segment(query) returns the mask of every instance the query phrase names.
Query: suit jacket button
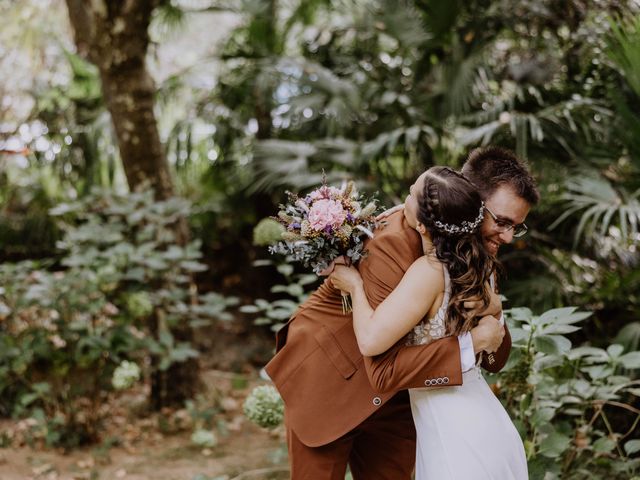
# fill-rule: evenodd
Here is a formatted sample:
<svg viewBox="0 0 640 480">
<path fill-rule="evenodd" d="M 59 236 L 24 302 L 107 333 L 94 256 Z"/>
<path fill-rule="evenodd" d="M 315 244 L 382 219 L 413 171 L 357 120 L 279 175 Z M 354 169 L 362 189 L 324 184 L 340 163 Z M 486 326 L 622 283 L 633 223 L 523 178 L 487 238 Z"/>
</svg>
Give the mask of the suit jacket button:
<svg viewBox="0 0 640 480">
<path fill-rule="evenodd" d="M 372 403 L 373 401 L 373 405 L 377 406 L 381 405 L 382 402 L 380 397 L 374 397 Z"/>
<path fill-rule="evenodd" d="M 426 386 L 430 386 L 432 385 L 432 381 L 431 379 L 427 379 L 427 381 L 426 379 L 424 383 L 425 385 Z"/>
<path fill-rule="evenodd" d="M 443 385 L 443 378 L 441 377 L 437 379 L 436 382 L 436 383 L 441 385 L 442 383 Z"/>
<path fill-rule="evenodd" d="M 449 377 L 444 377 L 443 379 L 443 383 L 446 384 L 450 383 L 449 382 Z"/>
</svg>

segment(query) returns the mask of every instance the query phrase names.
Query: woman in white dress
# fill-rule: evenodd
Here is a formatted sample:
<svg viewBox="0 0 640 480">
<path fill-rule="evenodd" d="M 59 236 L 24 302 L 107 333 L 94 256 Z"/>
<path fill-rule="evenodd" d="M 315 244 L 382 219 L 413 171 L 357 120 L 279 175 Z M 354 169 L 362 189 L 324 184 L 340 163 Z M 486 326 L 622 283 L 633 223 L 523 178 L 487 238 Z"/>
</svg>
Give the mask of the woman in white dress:
<svg viewBox="0 0 640 480">
<path fill-rule="evenodd" d="M 371 356 L 383 353 L 403 337 L 408 345 L 427 343 L 444 336 L 457 335 L 470 331 L 479 321 L 464 308 L 465 301 L 479 301 L 481 311 L 489 304 L 495 266 L 494 260 L 484 249 L 478 229 L 484 218 L 484 205 L 474 187 L 459 173 L 447 167 L 433 167 L 420 176 L 411 187 L 404 208 L 406 220 L 420 234 L 425 255 L 414 262 L 391 294 L 374 311 L 369 304 L 363 288 L 361 276 L 354 267 L 336 266 L 331 278 L 334 286 L 351 295 L 353 309 L 354 329 L 362 355 Z M 411 406 L 417 433 L 416 480 L 465 480 L 469 479 L 524 480 L 528 478 L 526 459 L 522 441 L 507 413 L 490 389 L 477 366 L 463 373 L 463 385 L 454 387 L 410 389 Z"/>
</svg>

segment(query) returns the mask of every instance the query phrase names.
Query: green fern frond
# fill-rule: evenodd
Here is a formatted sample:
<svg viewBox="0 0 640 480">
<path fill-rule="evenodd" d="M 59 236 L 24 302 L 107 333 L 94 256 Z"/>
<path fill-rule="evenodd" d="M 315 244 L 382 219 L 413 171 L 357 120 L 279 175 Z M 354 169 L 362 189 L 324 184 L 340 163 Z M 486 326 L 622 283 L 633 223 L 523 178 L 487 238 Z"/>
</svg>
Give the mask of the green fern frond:
<svg viewBox="0 0 640 480">
<path fill-rule="evenodd" d="M 629 244 L 637 242 L 638 226 L 640 222 L 640 203 L 634 194 L 630 195 L 626 190 L 619 186 L 615 189 L 608 181 L 602 178 L 582 176 L 570 180 L 566 182 L 567 193 L 563 196 L 567 208 L 550 227 L 551 230 L 578 212 L 582 212 L 575 231 L 574 240 L 574 248 L 582 239 L 607 236 L 611 226 L 615 225 L 620 229 L 622 243 Z"/>
<path fill-rule="evenodd" d="M 623 76 L 634 91 L 636 95 L 640 97 L 640 14 L 635 17 L 626 19 L 610 20 L 611 33 L 608 39 L 608 46 L 607 55 L 614 63 L 618 68 Z"/>
<path fill-rule="evenodd" d="M 419 11 L 412 2 L 392 0 L 385 0 L 381 2 L 381 13 L 380 17 L 385 33 L 396 39 L 402 48 L 409 50 L 413 50 L 419 48 L 432 37 L 422 19 L 423 18 Z"/>
</svg>

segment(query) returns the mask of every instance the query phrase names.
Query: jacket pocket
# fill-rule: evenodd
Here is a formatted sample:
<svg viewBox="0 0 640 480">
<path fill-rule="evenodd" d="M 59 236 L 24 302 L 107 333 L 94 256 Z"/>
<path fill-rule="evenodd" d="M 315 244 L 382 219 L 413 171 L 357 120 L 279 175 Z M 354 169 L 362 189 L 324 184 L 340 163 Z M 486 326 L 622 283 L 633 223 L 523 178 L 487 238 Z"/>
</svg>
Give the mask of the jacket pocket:
<svg viewBox="0 0 640 480">
<path fill-rule="evenodd" d="M 326 326 L 322 326 L 315 335 L 315 338 L 321 348 L 332 364 L 345 379 L 350 378 L 357 370 L 356 366 L 343 350 L 333 333 Z"/>
</svg>

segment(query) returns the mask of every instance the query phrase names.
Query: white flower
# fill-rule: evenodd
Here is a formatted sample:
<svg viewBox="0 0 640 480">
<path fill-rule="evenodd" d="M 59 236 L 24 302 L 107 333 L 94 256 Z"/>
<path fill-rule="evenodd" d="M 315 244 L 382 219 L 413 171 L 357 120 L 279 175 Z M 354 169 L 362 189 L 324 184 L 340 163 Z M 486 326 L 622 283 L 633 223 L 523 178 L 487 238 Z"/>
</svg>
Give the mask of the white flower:
<svg viewBox="0 0 640 480">
<path fill-rule="evenodd" d="M 283 421 L 284 413 L 284 404 L 277 390 L 272 385 L 262 385 L 254 388 L 245 401 L 243 407 L 244 413 L 251 421 L 264 428 L 268 428 L 278 426 Z"/>
<path fill-rule="evenodd" d="M 140 368 L 136 363 L 124 360 L 114 371 L 112 378 L 112 385 L 117 390 L 122 390 L 131 387 L 140 377 Z"/>
<path fill-rule="evenodd" d="M 199 429 L 192 434 L 191 439 L 192 443 L 200 447 L 214 447 L 218 442 L 216 435 L 212 431 Z"/>
</svg>

